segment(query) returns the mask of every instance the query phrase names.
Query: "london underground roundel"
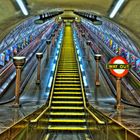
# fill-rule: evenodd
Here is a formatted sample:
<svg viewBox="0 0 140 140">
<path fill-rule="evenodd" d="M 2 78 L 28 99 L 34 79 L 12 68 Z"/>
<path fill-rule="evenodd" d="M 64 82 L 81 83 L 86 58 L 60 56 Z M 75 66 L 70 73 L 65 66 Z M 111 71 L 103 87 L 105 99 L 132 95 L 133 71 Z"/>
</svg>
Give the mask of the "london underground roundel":
<svg viewBox="0 0 140 140">
<path fill-rule="evenodd" d="M 112 58 L 107 65 L 107 69 L 110 69 L 110 71 L 114 76 L 122 78 L 123 77 L 128 73 L 130 66 L 125 58 L 124 58 L 120 56 L 115 56 L 117 57 Z"/>
</svg>

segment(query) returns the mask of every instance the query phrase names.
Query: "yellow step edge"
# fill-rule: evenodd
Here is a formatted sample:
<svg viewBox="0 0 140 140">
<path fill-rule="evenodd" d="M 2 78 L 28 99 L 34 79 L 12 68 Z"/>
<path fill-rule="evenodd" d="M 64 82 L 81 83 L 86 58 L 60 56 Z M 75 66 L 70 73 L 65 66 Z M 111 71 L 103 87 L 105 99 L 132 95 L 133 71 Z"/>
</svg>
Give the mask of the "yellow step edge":
<svg viewBox="0 0 140 140">
<path fill-rule="evenodd" d="M 77 67 L 77 64 L 76 63 L 72 64 L 73 63 L 67 63 L 59 61 L 62 62 L 58 64 L 58 67 L 65 66 L 73 67 Z"/>
<path fill-rule="evenodd" d="M 58 73 L 78 73 L 78 70 L 74 71 L 61 71 L 63 70 L 56 72 Z"/>
<path fill-rule="evenodd" d="M 72 79 L 80 80 L 80 78 L 78 77 L 56 77 L 56 79 L 71 79 L 74 80 Z"/>
<path fill-rule="evenodd" d="M 68 57 L 68 59 L 64 57 L 64 59 L 61 59 L 61 57 L 59 62 L 62 62 L 57 65 L 62 64 L 67 64 L 76 65 L 77 63 L 77 61 L 73 59 L 69 59 Z"/>
<path fill-rule="evenodd" d="M 67 49 L 63 50 L 64 49 L 63 47 L 61 53 L 63 55 L 60 56 L 60 60 L 67 61 L 72 61 L 76 62 L 76 57 L 72 55 L 74 54 L 75 54 L 76 53 L 72 50 L 67 50 L 69 51 L 65 50 Z M 70 53 L 71 51 L 71 55 Z M 72 53 L 73 53 L 73 54 L 72 54 Z"/>
<path fill-rule="evenodd" d="M 82 116 L 86 114 L 82 112 L 77 113 L 79 112 L 50 112 L 50 115 L 64 115 L 77 116 Z"/>
<path fill-rule="evenodd" d="M 67 63 L 77 63 L 76 58 L 71 58 L 64 56 L 65 57 L 60 57 L 60 61 Z"/>
<path fill-rule="evenodd" d="M 59 60 L 60 64 L 59 62 L 58 67 L 61 66 L 65 65 L 66 66 L 73 66 L 77 67 L 77 63 L 67 63 L 60 61 Z"/>
<path fill-rule="evenodd" d="M 81 97 L 77 96 L 79 97 L 75 96 L 53 96 L 54 99 L 82 99 L 82 97 Z"/>
<path fill-rule="evenodd" d="M 74 86 L 78 87 L 76 86 L 80 87 L 82 85 L 74 83 L 70 84 L 61 83 L 57 84 L 59 83 L 55 84 L 55 86 L 61 86 L 72 87 L 76 87 Z"/>
<path fill-rule="evenodd" d="M 79 76 L 79 74 L 75 73 L 77 74 L 71 73 L 57 73 L 56 76 Z"/>
<path fill-rule="evenodd" d="M 77 57 L 73 56 L 74 52 L 73 50 L 66 50 L 65 48 L 65 51 L 63 47 L 61 52 L 62 54 L 60 57 L 61 60 L 70 62 L 73 61 L 71 62 L 76 62 L 76 58 Z M 71 55 L 70 53 L 71 51 Z M 72 55 L 72 53 L 73 53 L 73 54 Z"/>
<path fill-rule="evenodd" d="M 60 68 L 59 66 L 57 73 L 62 74 L 62 73 L 67 74 L 75 74 L 79 75 L 78 68 L 74 69 L 76 68 L 72 69 L 74 68 L 65 69 L 66 67 L 69 68 L 67 66 L 63 66 L 63 69 L 62 67 Z"/>
<path fill-rule="evenodd" d="M 62 72 L 66 73 L 64 72 L 71 73 L 78 73 L 79 74 L 78 68 L 77 70 L 59 70 L 59 68 L 57 72 Z"/>
<path fill-rule="evenodd" d="M 79 110 L 84 109 L 84 107 L 80 107 L 74 106 L 70 107 L 72 106 L 52 106 L 51 109 L 72 109 Z"/>
<path fill-rule="evenodd" d="M 58 75 L 57 74 L 56 79 L 60 78 L 58 79 L 71 79 L 69 80 L 74 79 L 81 81 L 80 80 L 79 76 L 74 75 L 76 76 L 64 75 Z"/>
<path fill-rule="evenodd" d="M 81 82 L 79 81 L 69 81 L 63 80 L 65 81 L 60 80 L 62 81 L 55 81 L 56 84 L 64 84 L 62 83 L 68 84 L 66 83 L 71 84 L 77 84 Z"/>
<path fill-rule="evenodd" d="M 74 71 L 72 70 L 78 71 L 78 68 L 71 68 L 73 69 L 69 68 L 64 68 L 62 69 L 58 68 L 58 72 L 60 70 L 66 71 L 70 70 L 68 71 Z"/>
<path fill-rule="evenodd" d="M 78 63 L 77 62 L 73 60 L 70 60 L 70 61 L 63 59 L 65 60 L 61 59 L 60 58 L 60 63 L 61 61 L 60 65 L 61 63 L 64 64 L 69 64 L 73 65 L 74 63 L 74 65 Z M 58 64 L 58 65 L 59 65 L 59 64 Z"/>
<path fill-rule="evenodd" d="M 73 65 L 77 65 L 77 62 L 75 61 L 71 61 L 61 60 L 60 58 L 60 63 L 61 61 L 60 65 L 61 64 Z M 58 63 L 58 65 L 59 65 L 59 64 Z"/>
<path fill-rule="evenodd" d="M 59 70 L 58 68 L 58 72 L 75 72 L 79 73 L 78 70 L 79 69 L 73 70 L 74 69 L 70 70 Z"/>
<path fill-rule="evenodd" d="M 64 70 L 65 69 L 76 69 L 78 72 L 78 68 L 73 66 L 61 65 L 63 66 L 58 66 L 58 71 L 60 69 Z"/>
<path fill-rule="evenodd" d="M 59 65 L 58 70 L 61 69 L 77 69 L 78 71 L 78 67 L 76 66 L 66 66 L 62 65 L 64 66 L 60 66 Z"/>
<path fill-rule="evenodd" d="M 78 71 L 70 71 L 72 72 L 66 71 L 61 71 L 63 72 L 58 71 L 57 74 L 66 74 L 73 75 L 71 74 L 75 75 L 79 75 Z"/>
<path fill-rule="evenodd" d="M 83 102 L 81 101 L 52 101 L 52 103 L 57 104 L 61 104 L 65 103 L 70 104 L 83 104 Z"/>
<path fill-rule="evenodd" d="M 49 119 L 49 122 L 79 122 L 82 123 L 87 121 L 84 119 Z"/>
<path fill-rule="evenodd" d="M 65 87 L 61 87 L 59 88 L 55 87 L 54 90 L 54 92 L 58 92 L 56 91 L 61 92 L 61 91 L 64 92 L 81 92 L 81 88 L 77 88 Z M 63 94 L 63 93 L 62 92 L 62 94 Z"/>
<path fill-rule="evenodd" d="M 81 88 L 74 88 L 62 87 L 63 88 L 59 87 L 60 88 L 55 87 L 54 90 L 63 90 L 61 89 L 68 90 L 81 90 Z"/>
<path fill-rule="evenodd" d="M 77 69 L 77 64 L 76 63 L 74 64 L 68 63 L 64 63 L 60 61 L 60 64 L 59 62 L 58 67 L 66 66 L 71 67 L 76 67 Z"/>
<path fill-rule="evenodd" d="M 56 92 L 55 90 L 54 94 L 72 94 L 76 95 L 74 94 L 81 95 L 83 94 L 80 92 L 58 92 L 60 91 Z"/>
<path fill-rule="evenodd" d="M 88 129 L 85 127 L 81 127 L 75 126 L 71 127 L 73 126 L 69 127 L 71 126 L 50 126 L 49 125 L 48 130 L 65 130 L 78 131 L 79 130 L 80 131 L 84 130 L 83 131 Z"/>
</svg>

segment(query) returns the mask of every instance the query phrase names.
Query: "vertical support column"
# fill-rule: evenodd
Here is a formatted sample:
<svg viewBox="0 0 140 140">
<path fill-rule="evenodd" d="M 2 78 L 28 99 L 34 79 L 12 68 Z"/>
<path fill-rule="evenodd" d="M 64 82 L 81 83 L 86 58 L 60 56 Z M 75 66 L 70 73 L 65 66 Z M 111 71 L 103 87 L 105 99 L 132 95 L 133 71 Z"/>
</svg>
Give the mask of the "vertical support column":
<svg viewBox="0 0 140 140">
<path fill-rule="evenodd" d="M 80 28 L 79 33 L 78 39 L 80 40 L 80 46 L 82 46 L 82 41 L 83 43 L 82 38 L 82 28 L 81 30 Z"/>
<path fill-rule="evenodd" d="M 36 56 L 38 60 L 37 74 L 37 79 L 36 84 L 40 84 L 40 77 L 41 73 L 40 75 L 41 71 L 41 60 L 43 56 L 43 53 L 36 53 Z"/>
<path fill-rule="evenodd" d="M 101 54 L 95 54 L 94 59 L 95 57 L 96 65 L 96 76 L 95 85 L 98 86 L 100 85 L 99 76 L 99 62 L 101 59 Z"/>
<path fill-rule="evenodd" d="M 84 52 L 85 50 L 85 33 L 82 33 L 82 46 Z"/>
<path fill-rule="evenodd" d="M 91 41 L 89 40 L 85 43 L 87 44 L 86 49 L 86 57 L 89 62 L 90 60 L 90 49 Z"/>
<path fill-rule="evenodd" d="M 56 47 L 54 46 L 55 40 L 55 33 L 52 33 L 52 47 Z"/>
<path fill-rule="evenodd" d="M 56 28 L 55 31 L 56 39 L 58 36 L 58 28 Z"/>
<path fill-rule="evenodd" d="M 81 39 L 81 44 L 84 51 L 84 47 L 85 37 L 85 33 L 81 33 L 82 38 Z"/>
<path fill-rule="evenodd" d="M 55 37 L 54 46 L 58 45 L 57 44 L 58 36 L 58 28 L 56 28 L 55 31 Z"/>
<path fill-rule="evenodd" d="M 115 106 L 117 110 L 120 110 L 124 108 L 124 107 L 121 103 L 121 78 L 119 77 L 117 77 L 116 86 L 117 93 L 117 97 L 116 98 L 117 102 L 116 106 Z"/>
<path fill-rule="evenodd" d="M 15 101 L 13 105 L 13 107 L 20 107 L 19 99 L 20 95 L 20 91 L 21 77 L 21 70 L 23 66 L 24 65 L 26 60 L 25 57 L 21 56 L 16 56 L 18 57 L 13 57 L 13 62 L 16 68 L 16 80 L 15 95 Z"/>
<path fill-rule="evenodd" d="M 51 50 L 51 45 L 50 47 L 51 41 L 49 40 L 46 41 L 47 45 L 46 51 L 47 49 L 46 53 L 47 51 L 47 55 L 46 62 L 48 62 L 50 58 Z"/>
</svg>

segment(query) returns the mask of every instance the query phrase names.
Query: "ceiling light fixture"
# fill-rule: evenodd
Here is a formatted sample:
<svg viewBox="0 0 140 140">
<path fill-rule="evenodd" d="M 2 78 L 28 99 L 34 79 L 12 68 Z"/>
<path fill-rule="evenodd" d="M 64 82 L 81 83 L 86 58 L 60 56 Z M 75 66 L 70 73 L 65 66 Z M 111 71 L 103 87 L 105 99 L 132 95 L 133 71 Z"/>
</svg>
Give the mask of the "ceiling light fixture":
<svg viewBox="0 0 140 140">
<path fill-rule="evenodd" d="M 23 4 L 23 0 L 16 0 L 16 1 L 20 8 L 23 14 L 26 16 L 29 14 L 27 9 L 24 3 Z"/>
<path fill-rule="evenodd" d="M 118 1 L 115 6 L 111 12 L 109 16 L 110 18 L 114 18 L 114 17 L 117 13 L 124 2 L 126 0 L 118 0 Z"/>
</svg>

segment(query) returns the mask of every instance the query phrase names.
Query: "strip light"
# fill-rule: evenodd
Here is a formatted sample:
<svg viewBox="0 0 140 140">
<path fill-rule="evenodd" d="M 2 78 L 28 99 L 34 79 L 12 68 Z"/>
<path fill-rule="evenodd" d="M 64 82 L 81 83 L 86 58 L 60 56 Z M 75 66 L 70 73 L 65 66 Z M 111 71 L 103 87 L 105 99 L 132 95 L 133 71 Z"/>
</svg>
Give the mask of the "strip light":
<svg viewBox="0 0 140 140">
<path fill-rule="evenodd" d="M 113 18 L 116 14 L 124 2 L 126 0 L 118 0 L 117 4 L 116 4 L 111 13 L 109 16 L 111 18 Z"/>
<path fill-rule="evenodd" d="M 27 9 L 24 4 L 22 0 L 16 0 L 16 1 L 18 4 L 20 8 L 23 13 L 23 14 L 27 16 L 29 14 Z"/>
<path fill-rule="evenodd" d="M 50 88 L 52 83 L 53 77 L 51 75 L 48 86 Z"/>
<path fill-rule="evenodd" d="M 83 81 L 86 88 L 88 85 L 86 80 L 86 76 L 83 76 Z"/>
<path fill-rule="evenodd" d="M 58 56 L 61 44 L 63 35 L 63 34 L 62 30 L 58 40 L 57 50 L 55 58 L 56 61 L 58 58 Z M 53 76 L 50 76 L 49 83 L 48 84 L 48 88 L 51 88 L 52 83 L 53 79 Z M 53 73 L 53 75 L 55 70 L 56 64 L 56 62 L 55 62 L 52 67 L 52 70 L 51 70 Z"/>
</svg>

